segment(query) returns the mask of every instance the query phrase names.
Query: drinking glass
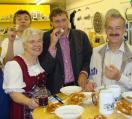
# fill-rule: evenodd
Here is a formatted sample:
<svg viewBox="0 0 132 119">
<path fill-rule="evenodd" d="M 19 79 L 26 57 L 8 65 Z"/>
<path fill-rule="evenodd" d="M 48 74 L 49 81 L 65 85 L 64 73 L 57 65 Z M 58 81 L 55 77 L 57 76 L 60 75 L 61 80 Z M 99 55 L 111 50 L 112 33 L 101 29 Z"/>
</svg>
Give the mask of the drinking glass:
<svg viewBox="0 0 132 119">
<path fill-rule="evenodd" d="M 37 91 L 34 93 L 34 99 L 35 97 L 38 101 L 39 106 L 40 106 L 44 107 L 48 105 L 48 92 L 46 88 L 47 87 L 37 87 L 39 88 L 35 90 Z"/>
</svg>

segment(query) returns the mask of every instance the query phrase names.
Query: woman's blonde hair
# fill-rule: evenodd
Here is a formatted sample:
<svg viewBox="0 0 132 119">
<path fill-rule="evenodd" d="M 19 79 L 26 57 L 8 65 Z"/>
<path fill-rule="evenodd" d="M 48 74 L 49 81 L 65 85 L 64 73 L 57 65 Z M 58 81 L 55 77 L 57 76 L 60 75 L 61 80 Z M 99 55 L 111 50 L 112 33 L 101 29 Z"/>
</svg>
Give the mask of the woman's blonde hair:
<svg viewBox="0 0 132 119">
<path fill-rule="evenodd" d="M 42 41 L 43 33 L 41 30 L 30 28 L 26 28 L 28 29 L 25 29 L 22 35 L 23 43 L 25 43 L 29 41 L 32 36 L 33 38 L 33 35 L 40 35 Z"/>
</svg>

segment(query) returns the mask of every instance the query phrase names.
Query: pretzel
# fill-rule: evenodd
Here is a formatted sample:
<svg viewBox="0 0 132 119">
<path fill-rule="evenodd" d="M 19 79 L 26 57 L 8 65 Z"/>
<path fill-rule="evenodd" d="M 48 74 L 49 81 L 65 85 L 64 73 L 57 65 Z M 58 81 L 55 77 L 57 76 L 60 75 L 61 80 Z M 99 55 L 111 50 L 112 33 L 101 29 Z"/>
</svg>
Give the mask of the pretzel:
<svg viewBox="0 0 132 119">
<path fill-rule="evenodd" d="M 73 93 L 67 100 L 67 104 L 75 104 L 76 105 L 82 103 L 84 98 L 85 98 L 85 95 L 82 93 Z"/>
<path fill-rule="evenodd" d="M 58 102 L 56 103 L 52 103 L 48 104 L 47 109 L 46 107 L 47 111 L 47 112 L 52 113 L 54 112 L 56 108 L 62 105 L 62 104 Z"/>
<path fill-rule="evenodd" d="M 121 99 L 121 100 L 117 102 L 117 108 L 116 106 L 117 110 L 119 110 L 121 112 L 126 114 L 127 115 L 131 115 L 132 117 L 132 103 L 129 102 L 124 99 Z"/>
<path fill-rule="evenodd" d="M 93 118 L 96 119 L 107 119 L 104 115 L 98 114 L 100 115 L 97 115 Z"/>
</svg>

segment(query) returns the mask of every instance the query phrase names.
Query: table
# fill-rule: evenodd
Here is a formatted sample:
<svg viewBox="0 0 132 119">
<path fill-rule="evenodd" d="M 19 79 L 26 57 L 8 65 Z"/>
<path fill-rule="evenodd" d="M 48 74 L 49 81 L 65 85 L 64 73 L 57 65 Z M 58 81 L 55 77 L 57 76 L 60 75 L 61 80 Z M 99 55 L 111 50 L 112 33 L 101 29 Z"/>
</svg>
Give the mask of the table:
<svg viewBox="0 0 132 119">
<path fill-rule="evenodd" d="M 81 105 L 82 106 L 83 106 L 85 110 L 84 111 L 84 112 L 80 118 L 78 119 L 94 119 L 94 115 L 95 116 L 99 114 L 99 110 L 98 106 L 92 105 L 94 104 L 88 105 L 83 105 L 85 104 Z M 55 114 L 47 112 L 46 109 L 47 108 L 38 107 L 40 108 L 35 109 L 33 112 L 33 119 L 59 119 Z M 126 117 L 119 113 L 115 112 L 107 117 L 109 118 L 107 119 L 128 119 Z M 62 94 L 59 94 L 60 97 L 62 97 L 62 99 L 66 99 L 66 96 Z"/>
</svg>

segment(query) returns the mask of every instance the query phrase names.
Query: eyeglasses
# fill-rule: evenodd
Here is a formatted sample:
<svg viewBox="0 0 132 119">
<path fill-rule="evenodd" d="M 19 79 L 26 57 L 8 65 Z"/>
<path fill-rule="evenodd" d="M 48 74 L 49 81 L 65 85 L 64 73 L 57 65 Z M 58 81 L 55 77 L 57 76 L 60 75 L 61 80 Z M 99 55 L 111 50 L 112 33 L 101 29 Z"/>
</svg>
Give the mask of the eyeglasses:
<svg viewBox="0 0 132 119">
<path fill-rule="evenodd" d="M 66 19 L 60 19 L 62 20 L 58 20 L 52 21 L 56 24 L 64 23 L 68 20 Z"/>
</svg>

